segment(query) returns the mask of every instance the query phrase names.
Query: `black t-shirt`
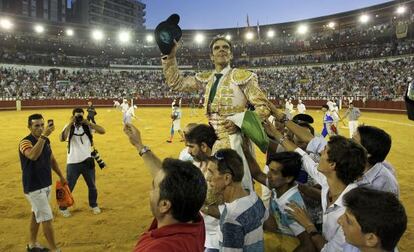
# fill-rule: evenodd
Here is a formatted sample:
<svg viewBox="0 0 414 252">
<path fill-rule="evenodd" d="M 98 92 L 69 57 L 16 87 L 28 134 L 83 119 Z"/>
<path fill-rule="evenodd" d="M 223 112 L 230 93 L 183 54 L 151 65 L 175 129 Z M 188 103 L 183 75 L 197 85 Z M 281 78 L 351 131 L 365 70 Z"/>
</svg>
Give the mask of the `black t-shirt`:
<svg viewBox="0 0 414 252">
<path fill-rule="evenodd" d="M 37 143 L 37 139 L 31 134 L 21 140 L 19 146 L 19 154 L 21 163 L 22 173 L 22 178 L 24 193 L 26 194 L 30 192 L 38 190 L 42 188 L 50 186 L 52 184 L 51 165 L 51 153 L 52 153 L 49 139 L 47 139 L 45 143 L 42 151 L 38 159 L 34 161 L 29 159 L 23 154 L 26 149 L 32 147 Z"/>
<path fill-rule="evenodd" d="M 88 117 L 92 117 L 96 115 L 97 114 L 95 109 L 94 106 L 90 106 L 87 108 L 88 116 Z"/>
</svg>

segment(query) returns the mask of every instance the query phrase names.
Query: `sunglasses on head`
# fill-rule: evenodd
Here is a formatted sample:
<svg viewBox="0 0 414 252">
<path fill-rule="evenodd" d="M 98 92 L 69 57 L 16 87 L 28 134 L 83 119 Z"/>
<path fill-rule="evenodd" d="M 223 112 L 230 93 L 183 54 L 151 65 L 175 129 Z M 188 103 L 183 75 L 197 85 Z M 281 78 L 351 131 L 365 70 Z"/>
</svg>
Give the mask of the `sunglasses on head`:
<svg viewBox="0 0 414 252">
<path fill-rule="evenodd" d="M 225 170 L 228 170 L 232 176 L 234 176 L 234 172 L 232 168 L 228 165 L 225 159 L 224 153 L 219 151 L 214 154 L 214 157 L 218 162 L 222 161 L 222 163 L 225 167 Z"/>
</svg>

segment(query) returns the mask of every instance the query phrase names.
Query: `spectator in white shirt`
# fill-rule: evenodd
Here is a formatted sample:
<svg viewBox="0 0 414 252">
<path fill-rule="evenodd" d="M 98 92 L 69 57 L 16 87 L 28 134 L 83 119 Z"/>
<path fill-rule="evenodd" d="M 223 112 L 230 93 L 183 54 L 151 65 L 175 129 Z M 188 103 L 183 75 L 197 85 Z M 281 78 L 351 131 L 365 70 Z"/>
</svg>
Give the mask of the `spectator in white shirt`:
<svg viewBox="0 0 414 252">
<path fill-rule="evenodd" d="M 189 148 L 187 145 L 186 134 L 187 134 L 198 125 L 195 123 L 190 123 L 188 124 L 187 124 L 183 131 L 185 142 L 186 147 L 180 152 L 179 157 L 178 159 L 184 161 L 189 161 L 193 162 L 194 161 L 193 157 L 189 154 Z"/>
<path fill-rule="evenodd" d="M 293 201 L 305 208 L 305 203 L 298 189 L 297 183 L 295 182 L 299 175 L 301 170 L 301 157 L 298 153 L 292 152 L 282 152 L 270 154 L 266 162 L 269 169 L 267 174 L 262 172 L 257 162 L 250 152 L 248 146 L 244 145 L 243 148 L 253 178 L 260 183 L 268 187 L 271 191 L 271 195 L 269 207 L 269 217 L 264 224 L 264 230 L 279 233 L 287 236 L 296 237 L 300 243 L 295 249 L 295 251 L 314 251 L 314 247 L 309 235 L 301 225 L 288 215 L 286 211 L 287 203 Z"/>
<path fill-rule="evenodd" d="M 347 242 L 343 248 L 342 252 L 349 252 L 370 251 L 375 252 L 392 251 L 396 251 L 397 244 L 407 228 L 407 216 L 404 207 L 398 199 L 392 193 L 359 187 L 352 190 L 345 195 L 343 199 L 346 210 L 344 214 L 339 218 L 338 222 L 342 228 Z"/>
<path fill-rule="evenodd" d="M 215 131 L 210 125 L 202 124 L 190 124 L 186 126 L 191 129 L 185 132 L 185 141 L 187 148 L 187 154 L 191 157 L 193 164 L 200 168 L 205 177 L 207 174 L 207 167 L 208 159 L 211 155 L 213 146 L 217 138 Z M 219 242 L 219 219 L 203 213 L 202 214 L 204 221 L 206 233 L 205 242 L 205 252 L 215 252 L 220 249 Z M 209 187 L 207 193 L 205 204 L 209 205 L 217 201 L 217 200 L 212 191 L 211 187 Z"/>
<path fill-rule="evenodd" d="M 321 154 L 319 165 L 304 151 L 299 148 L 292 142 L 283 137 L 283 135 L 270 125 L 266 125 L 267 132 L 288 151 L 295 151 L 302 155 L 302 164 L 308 174 L 322 187 L 321 194 L 321 198 L 323 213 L 323 219 L 322 234 L 319 234 L 315 226 L 311 221 L 306 211 L 295 204 L 290 204 L 291 210 L 287 210 L 297 222 L 301 224 L 310 235 L 317 250 L 326 252 L 335 251 L 341 251 L 345 243 L 345 238 L 342 230 L 337 222 L 339 217 L 344 213 L 345 209 L 342 202 L 342 197 L 349 191 L 357 186 L 354 181 L 363 174 L 367 156 L 365 149 L 360 145 L 351 140 L 345 138 L 341 136 L 332 136 L 324 150 Z M 309 144 L 311 146 L 312 140 Z"/>
<path fill-rule="evenodd" d="M 390 150 L 392 141 L 390 135 L 381 129 L 373 126 L 361 125 L 357 129 L 353 137 L 354 141 L 361 144 L 368 152 L 368 157 L 364 173 L 361 179 L 356 183 L 360 186 L 367 187 L 373 189 L 390 192 L 399 197 L 399 186 L 395 176 L 389 169 L 387 165 L 384 165 L 384 161 Z"/>
<path fill-rule="evenodd" d="M 305 114 L 306 112 L 306 108 L 304 104 L 303 104 L 301 100 L 298 101 L 297 109 L 299 114 Z"/>
</svg>

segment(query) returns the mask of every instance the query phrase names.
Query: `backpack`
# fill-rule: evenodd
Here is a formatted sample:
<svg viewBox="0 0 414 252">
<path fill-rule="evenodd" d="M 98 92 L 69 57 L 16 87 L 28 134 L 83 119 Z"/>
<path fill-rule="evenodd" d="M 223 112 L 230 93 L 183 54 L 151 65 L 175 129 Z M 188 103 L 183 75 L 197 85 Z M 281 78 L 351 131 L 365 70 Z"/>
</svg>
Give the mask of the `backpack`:
<svg viewBox="0 0 414 252">
<path fill-rule="evenodd" d="M 84 131 L 84 135 L 85 133 L 88 137 L 91 143 L 91 146 L 93 146 L 93 137 L 90 130 L 89 126 L 85 124 L 82 124 L 82 127 Z M 73 137 L 75 129 L 75 127 L 72 123 L 70 130 L 68 138 L 68 153 L 70 153 L 70 142 L 72 137 Z"/>
</svg>

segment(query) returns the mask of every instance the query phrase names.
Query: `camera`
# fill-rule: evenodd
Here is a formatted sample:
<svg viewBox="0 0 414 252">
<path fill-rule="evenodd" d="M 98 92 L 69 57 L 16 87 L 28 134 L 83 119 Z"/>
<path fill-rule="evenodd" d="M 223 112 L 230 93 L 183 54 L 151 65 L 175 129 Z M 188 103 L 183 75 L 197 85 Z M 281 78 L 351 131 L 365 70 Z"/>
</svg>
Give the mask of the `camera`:
<svg viewBox="0 0 414 252">
<path fill-rule="evenodd" d="M 75 123 L 77 124 L 81 124 L 83 120 L 83 115 L 76 115 L 75 118 Z"/>
<path fill-rule="evenodd" d="M 95 160 L 98 164 L 101 169 L 105 168 L 106 166 L 105 162 L 101 159 L 99 152 L 98 153 L 97 149 L 94 149 L 91 153 L 91 155 Z"/>
</svg>

